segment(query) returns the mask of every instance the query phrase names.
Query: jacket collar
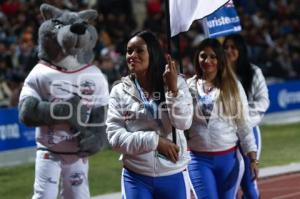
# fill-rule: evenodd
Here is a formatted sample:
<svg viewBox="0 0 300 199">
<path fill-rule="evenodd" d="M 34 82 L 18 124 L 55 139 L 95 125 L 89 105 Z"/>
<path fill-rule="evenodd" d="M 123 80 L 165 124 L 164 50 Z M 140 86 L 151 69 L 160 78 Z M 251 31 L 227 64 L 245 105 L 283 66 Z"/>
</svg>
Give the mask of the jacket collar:
<svg viewBox="0 0 300 199">
<path fill-rule="evenodd" d="M 197 83 L 197 79 L 198 80 L 195 74 L 194 76 L 187 81 L 187 82 L 191 95 L 194 97 L 198 95 L 197 92 L 197 85 L 196 87 Z"/>
<path fill-rule="evenodd" d="M 134 77 L 131 75 L 127 75 L 129 76 L 124 77 L 121 79 L 123 86 L 123 91 L 127 93 L 141 102 L 143 102 L 138 91 L 134 82 Z"/>
<path fill-rule="evenodd" d="M 194 76 L 187 81 L 188 86 L 191 94 L 193 97 L 198 95 L 197 83 L 199 79 L 195 76 L 197 75 Z M 217 89 L 217 91 L 216 95 L 218 96 L 220 93 L 220 89 Z"/>
</svg>

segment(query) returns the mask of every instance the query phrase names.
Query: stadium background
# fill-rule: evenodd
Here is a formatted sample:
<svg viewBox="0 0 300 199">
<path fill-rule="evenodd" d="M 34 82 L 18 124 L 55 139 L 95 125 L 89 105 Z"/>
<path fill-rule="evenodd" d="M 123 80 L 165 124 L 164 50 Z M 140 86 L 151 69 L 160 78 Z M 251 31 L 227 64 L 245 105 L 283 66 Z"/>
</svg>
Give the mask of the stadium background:
<svg viewBox="0 0 300 199">
<path fill-rule="evenodd" d="M 38 28 L 42 20 L 39 9 L 40 4 L 45 2 L 64 9 L 77 10 L 92 8 L 98 10 L 99 14 L 98 18 L 95 22 L 99 39 L 95 48 L 95 58 L 94 62 L 106 75 L 110 85 L 127 73 L 124 56 L 126 42 L 131 34 L 138 30 L 146 28 L 152 30 L 159 36 L 162 45 L 166 47 L 166 30 L 163 0 L 44 0 L 0 0 L 0 166 L 13 165 L 25 162 L 32 162 L 34 157 L 34 149 L 28 146 L 32 145 L 34 135 L 32 130 L 21 126 L 19 131 L 25 132 L 28 139 L 26 144 L 17 146 L 15 150 L 13 145 L 17 136 L 15 131 L 16 125 L 7 125 L 11 120 L 16 120 L 18 99 L 22 83 L 29 72 L 37 62 L 37 38 Z M 277 117 L 270 117 L 265 123 L 295 122 L 300 122 L 300 8 L 300 0 L 238 0 L 234 1 L 242 24 L 242 33 L 248 44 L 251 61 L 262 69 L 270 88 L 276 92 L 270 95 L 271 105 L 268 116 L 278 112 Z M 189 31 L 180 35 L 180 41 L 181 50 L 177 48 L 176 42 L 172 43 L 172 56 L 177 59 L 181 56 L 184 74 L 188 77 L 194 73 L 192 65 L 192 58 L 196 47 L 204 37 L 202 27 L 199 22 L 194 22 Z M 282 94 L 285 98 L 290 93 L 290 101 L 284 101 L 286 106 L 280 109 L 280 89 L 287 92 Z"/>
<path fill-rule="evenodd" d="M 166 42 L 164 8 L 162 0 L 90 0 L 52 0 L 48 1 L 34 0 L 0 0 L 0 55 L 1 89 L 0 102 L 0 107 L 17 106 L 18 91 L 24 78 L 37 62 L 37 38 L 38 28 L 42 20 L 38 6 L 43 2 L 47 2 L 62 8 L 73 10 L 78 10 L 91 7 L 99 11 L 99 16 L 95 23 L 99 34 L 99 38 L 95 50 L 95 62 L 106 74 L 110 83 L 118 79 L 127 72 L 124 62 L 124 53 L 126 41 L 132 33 L 143 28 L 149 29 L 157 33 L 161 39 L 161 43 L 165 46 Z M 252 62 L 260 66 L 269 83 L 276 81 L 300 79 L 300 17 L 299 0 L 274 0 L 270 1 L 264 0 L 257 1 L 237 0 L 235 2 L 242 25 L 242 33 L 247 41 Z M 183 62 L 184 73 L 189 77 L 193 72 L 191 60 L 195 48 L 204 37 L 201 25 L 196 21 L 188 32 L 181 34 L 180 42 L 181 46 L 180 52 Z M 173 49 L 173 58 L 178 58 L 178 50 L 174 44 Z M 8 86 L 1 86 L 5 81 Z"/>
</svg>

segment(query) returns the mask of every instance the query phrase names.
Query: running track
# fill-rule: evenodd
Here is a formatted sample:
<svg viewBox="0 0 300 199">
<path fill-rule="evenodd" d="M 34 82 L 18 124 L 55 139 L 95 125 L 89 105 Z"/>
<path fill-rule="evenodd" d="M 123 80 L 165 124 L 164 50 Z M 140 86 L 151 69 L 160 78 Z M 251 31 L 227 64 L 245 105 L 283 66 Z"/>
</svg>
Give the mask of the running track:
<svg viewBox="0 0 300 199">
<path fill-rule="evenodd" d="M 292 173 L 290 174 L 289 174 L 261 179 L 258 182 L 259 189 L 261 193 L 261 198 L 264 199 L 299 199 L 300 197 L 300 173 Z"/>
</svg>

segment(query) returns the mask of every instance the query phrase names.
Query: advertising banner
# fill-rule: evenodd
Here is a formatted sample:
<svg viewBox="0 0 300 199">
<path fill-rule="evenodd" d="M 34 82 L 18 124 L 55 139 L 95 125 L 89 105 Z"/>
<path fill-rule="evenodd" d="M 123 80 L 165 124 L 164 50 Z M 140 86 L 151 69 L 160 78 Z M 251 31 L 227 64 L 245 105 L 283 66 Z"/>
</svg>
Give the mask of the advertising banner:
<svg viewBox="0 0 300 199">
<path fill-rule="evenodd" d="M 23 124 L 18 121 L 18 111 L 16 108 L 12 108 L 6 109 L 0 109 L 0 152 L 8 150 L 35 146 L 35 128 L 31 128 L 27 127 Z"/>
<path fill-rule="evenodd" d="M 295 110 L 300 109 L 300 82 L 299 80 L 297 81 L 288 81 L 286 82 L 273 84 L 268 86 L 269 91 L 270 105 L 269 109 L 268 109 L 267 113 L 279 112 L 283 112 Z"/>
<path fill-rule="evenodd" d="M 202 20 L 202 23 L 206 37 L 213 38 L 224 36 L 231 34 L 240 32 L 241 30 L 240 20 L 233 3 L 234 2 L 230 1 L 229 2 L 211 14 L 206 17 Z"/>
</svg>

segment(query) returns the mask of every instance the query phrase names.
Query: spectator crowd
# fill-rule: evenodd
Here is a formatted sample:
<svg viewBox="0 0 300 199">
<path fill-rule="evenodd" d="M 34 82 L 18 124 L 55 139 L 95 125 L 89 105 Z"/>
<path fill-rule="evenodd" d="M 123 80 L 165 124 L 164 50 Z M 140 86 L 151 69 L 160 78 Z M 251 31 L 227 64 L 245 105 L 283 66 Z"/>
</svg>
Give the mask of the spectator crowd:
<svg viewBox="0 0 300 199">
<path fill-rule="evenodd" d="M 51 4 L 64 9 L 79 10 L 90 8 L 96 9 L 99 15 L 95 25 L 98 31 L 98 41 L 95 48 L 96 56 L 94 62 L 106 75 L 110 85 L 128 72 L 124 58 L 126 43 L 131 34 L 138 30 L 145 29 L 150 29 L 158 35 L 164 48 L 167 42 L 164 0 L 63 0 L 0 0 L 0 107 L 12 107 L 17 105 L 19 93 L 24 79 L 37 62 L 37 35 L 39 26 L 43 19 L 40 13 L 39 7 L 44 2 Z M 300 78 L 300 6 L 300 0 L 257 0 L 253 1 L 243 0 L 235 0 L 235 4 L 242 24 L 242 34 L 247 42 L 250 54 L 250 60 L 261 68 L 268 81 L 280 81 Z M 180 50 L 174 41 L 172 45 L 172 53 L 175 58 L 181 57 L 184 75 L 189 76 L 194 75 L 192 60 L 196 47 L 204 38 L 201 23 L 195 21 L 188 32 L 180 34 L 180 39 L 176 38 L 180 44 Z"/>
</svg>

